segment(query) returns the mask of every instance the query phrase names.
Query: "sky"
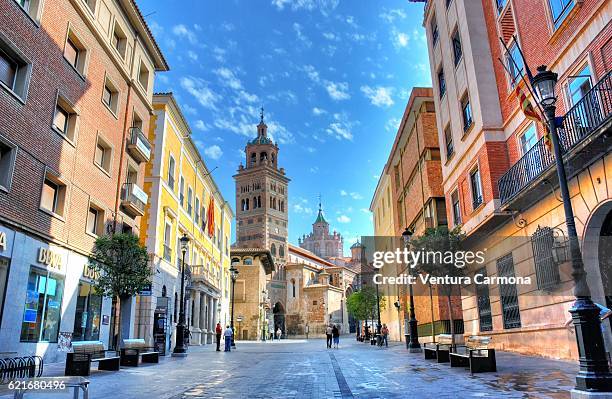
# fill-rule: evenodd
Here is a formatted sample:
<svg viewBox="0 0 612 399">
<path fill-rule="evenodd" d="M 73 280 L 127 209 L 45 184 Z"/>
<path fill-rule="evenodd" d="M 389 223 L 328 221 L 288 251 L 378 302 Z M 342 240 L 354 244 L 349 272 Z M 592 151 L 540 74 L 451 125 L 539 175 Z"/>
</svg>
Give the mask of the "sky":
<svg viewBox="0 0 612 399">
<path fill-rule="evenodd" d="M 179 8 L 174 1 L 138 0 L 139 5 L 170 66 L 171 71 L 157 74 L 155 88 L 157 92 L 173 91 L 192 129 L 192 136 L 209 169 L 217 167 L 212 175 L 225 198 L 235 211 L 235 185 L 233 177 L 240 163 L 245 164 L 244 150 L 247 140 L 255 138 L 260 109 L 263 105 L 269 135 L 279 146 L 278 165 L 284 168 L 289 179 L 289 241 L 297 245 L 298 237 L 310 232 L 318 210 L 318 196 L 322 198 L 323 211 L 331 229 L 344 235 L 345 255 L 358 237 L 373 234 L 372 216 L 368 209 L 381 172 L 385 164 L 412 87 L 431 85 L 423 19 L 423 3 L 411 3 L 406 0 L 386 1 L 332 0 L 264 0 L 182 1 Z"/>
</svg>

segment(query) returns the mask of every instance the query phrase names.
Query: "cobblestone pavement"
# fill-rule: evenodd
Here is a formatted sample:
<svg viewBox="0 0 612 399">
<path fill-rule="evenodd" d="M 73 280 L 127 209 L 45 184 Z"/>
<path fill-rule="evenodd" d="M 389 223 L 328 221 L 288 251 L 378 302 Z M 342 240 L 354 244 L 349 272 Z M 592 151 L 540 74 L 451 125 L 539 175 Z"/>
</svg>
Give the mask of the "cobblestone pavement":
<svg viewBox="0 0 612 399">
<path fill-rule="evenodd" d="M 289 340 L 280 342 L 237 342 L 237 350 L 230 353 L 216 352 L 212 346 L 190 348 L 188 357 L 179 359 L 168 356 L 157 365 L 146 365 L 136 368 L 123 368 L 118 372 L 92 372 L 89 398 L 132 398 L 139 399 L 166 398 L 170 399 L 213 398 L 434 398 L 569 398 L 569 391 L 572 387 L 577 365 L 571 362 L 555 361 L 498 352 L 497 357 L 498 372 L 470 375 L 467 370 L 451 368 L 447 365 L 424 360 L 422 354 L 408 354 L 400 342 L 384 349 L 356 342 L 351 336 L 341 340 L 341 349 L 326 349 L 324 340 Z M 46 366 L 45 375 L 62 375 L 63 364 L 55 364 Z M 8 398 L 7 390 L 0 390 L 0 398 Z M 25 397 L 49 397 L 48 395 L 32 394 Z M 63 398 L 62 394 L 53 394 L 51 398 Z"/>
</svg>

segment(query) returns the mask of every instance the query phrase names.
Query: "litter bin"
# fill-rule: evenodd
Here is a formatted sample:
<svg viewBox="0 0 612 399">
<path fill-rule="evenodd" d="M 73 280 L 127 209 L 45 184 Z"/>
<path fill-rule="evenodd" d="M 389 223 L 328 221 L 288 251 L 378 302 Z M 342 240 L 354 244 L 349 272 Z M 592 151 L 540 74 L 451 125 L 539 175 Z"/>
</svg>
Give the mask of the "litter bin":
<svg viewBox="0 0 612 399">
<path fill-rule="evenodd" d="M 410 337 L 410 335 L 409 334 L 405 334 L 405 337 L 406 349 L 409 349 Z"/>
</svg>

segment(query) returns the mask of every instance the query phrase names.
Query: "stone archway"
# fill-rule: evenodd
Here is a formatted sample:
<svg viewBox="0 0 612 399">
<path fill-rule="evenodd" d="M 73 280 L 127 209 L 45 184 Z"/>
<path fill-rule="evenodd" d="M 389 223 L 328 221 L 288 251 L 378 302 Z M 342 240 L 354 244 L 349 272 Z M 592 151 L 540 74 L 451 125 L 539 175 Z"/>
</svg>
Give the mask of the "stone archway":
<svg viewBox="0 0 612 399">
<path fill-rule="evenodd" d="M 280 328 L 284 337 L 286 337 L 285 316 L 285 309 L 281 302 L 276 302 L 273 308 L 274 331 L 276 337 L 276 331 Z"/>
</svg>

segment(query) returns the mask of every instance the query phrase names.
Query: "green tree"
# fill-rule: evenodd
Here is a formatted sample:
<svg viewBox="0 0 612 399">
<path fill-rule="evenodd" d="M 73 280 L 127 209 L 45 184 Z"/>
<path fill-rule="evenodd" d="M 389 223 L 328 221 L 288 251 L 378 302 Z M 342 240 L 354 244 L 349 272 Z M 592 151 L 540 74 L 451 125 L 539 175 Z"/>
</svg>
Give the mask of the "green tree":
<svg viewBox="0 0 612 399">
<path fill-rule="evenodd" d="M 433 277 L 460 277 L 465 276 L 465 272 L 466 266 L 461 267 L 453 262 L 444 262 L 445 258 L 448 259 L 450 253 L 454 260 L 454 255 L 462 251 L 462 241 L 465 236 L 461 231 L 459 226 L 450 231 L 447 226 L 439 226 L 436 228 L 429 228 L 422 236 L 414 237 L 410 240 L 410 246 L 412 251 L 420 251 L 438 254 L 442 254 L 442 256 L 433 256 L 421 257 L 419 262 L 416 265 L 416 270 L 420 273 L 429 275 Z M 453 293 L 458 291 L 453 284 L 438 284 L 439 290 L 446 298 L 447 305 L 450 322 L 450 332 L 454 343 L 454 320 L 452 312 L 452 297 Z"/>
<path fill-rule="evenodd" d="M 135 295 L 149 285 L 152 272 L 148 264 L 148 257 L 147 248 L 140 244 L 138 237 L 132 234 L 116 234 L 101 236 L 96 239 L 89 266 L 94 269 L 98 275 L 97 283 L 95 287 L 97 294 L 116 299 L 117 308 L 121 309 L 121 303 Z M 113 327 L 113 336 L 117 336 L 117 343 L 121 343 L 121 310 L 118 317 L 119 332 Z"/>
<path fill-rule="evenodd" d="M 376 289 L 372 287 L 363 287 L 361 290 L 353 292 L 347 299 L 347 310 L 356 320 L 365 320 L 367 325 L 367 320 L 377 317 L 377 298 Z M 385 309 L 386 303 L 386 298 L 382 296 L 380 298 L 380 305 L 381 311 Z"/>
</svg>

